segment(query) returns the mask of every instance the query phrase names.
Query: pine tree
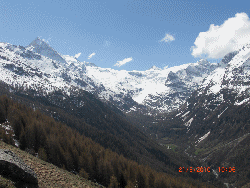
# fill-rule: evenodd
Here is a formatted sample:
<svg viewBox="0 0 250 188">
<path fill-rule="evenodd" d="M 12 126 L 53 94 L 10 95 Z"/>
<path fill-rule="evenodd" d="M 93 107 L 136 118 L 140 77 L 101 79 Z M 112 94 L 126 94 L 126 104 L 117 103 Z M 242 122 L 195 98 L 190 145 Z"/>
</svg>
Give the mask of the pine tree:
<svg viewBox="0 0 250 188">
<path fill-rule="evenodd" d="M 156 183 L 155 187 L 160 188 L 167 188 L 168 186 L 167 187 L 163 179 L 162 178 L 164 177 L 160 177 L 160 178 Z"/>
<path fill-rule="evenodd" d="M 25 133 L 23 129 L 21 129 L 20 138 L 19 136 L 20 149 L 25 150 L 27 148 L 27 144 L 25 136 Z"/>
<path fill-rule="evenodd" d="M 145 178 L 142 173 L 140 168 L 138 169 L 137 180 L 138 184 L 138 188 L 145 188 L 146 186 Z"/>
<path fill-rule="evenodd" d="M 110 179 L 110 183 L 108 187 L 109 188 L 119 188 L 119 185 L 117 179 L 113 174 Z"/>
<path fill-rule="evenodd" d="M 79 172 L 79 176 L 84 177 L 82 178 L 88 179 L 89 177 L 88 173 L 82 168 L 81 168 Z"/>
<path fill-rule="evenodd" d="M 35 142 L 36 138 L 34 127 L 33 125 L 28 125 L 30 126 L 26 126 L 25 133 L 25 137 L 27 145 L 26 147 L 28 147 L 30 149 L 35 149 Z"/>
<path fill-rule="evenodd" d="M 4 111 L 4 107 L 0 102 L 0 123 L 4 123 L 6 120 L 6 116 Z"/>
<path fill-rule="evenodd" d="M 119 184 L 121 188 L 125 188 L 126 184 L 127 184 L 123 174 L 122 172 L 119 177 Z"/>
<path fill-rule="evenodd" d="M 46 152 L 44 148 L 39 148 L 38 153 L 39 158 L 42 160 L 47 161 L 47 156 Z"/>
<path fill-rule="evenodd" d="M 132 182 L 131 180 L 128 180 L 127 184 L 125 188 L 135 188 L 136 187 Z"/>
<path fill-rule="evenodd" d="M 8 113 L 8 109 L 10 104 L 9 105 L 10 102 L 6 95 L 4 95 L 4 97 L 3 95 L 1 99 L 3 106 L 4 112 L 6 115 L 7 117 Z"/>
<path fill-rule="evenodd" d="M 155 184 L 155 178 L 152 172 L 150 172 L 148 179 L 149 188 L 154 188 Z"/>
</svg>

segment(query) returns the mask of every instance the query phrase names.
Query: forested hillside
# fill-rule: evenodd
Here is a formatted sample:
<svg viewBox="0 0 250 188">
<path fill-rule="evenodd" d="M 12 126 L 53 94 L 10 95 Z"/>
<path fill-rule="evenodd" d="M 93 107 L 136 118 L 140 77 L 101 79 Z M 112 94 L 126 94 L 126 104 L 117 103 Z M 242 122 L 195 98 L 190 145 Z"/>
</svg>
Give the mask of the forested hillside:
<svg viewBox="0 0 250 188">
<path fill-rule="evenodd" d="M 114 187 L 135 187 L 135 186 L 143 188 L 148 187 L 213 187 L 200 182 L 189 179 L 179 177 L 179 178 L 163 173 L 159 173 L 147 166 L 143 166 L 116 153 L 111 151 L 110 149 L 106 149 L 98 144 L 62 123 L 61 122 L 57 122 L 51 117 L 49 117 L 36 110 L 29 108 L 23 104 L 16 103 L 11 99 L 6 96 L 0 96 L 0 119 L 1 127 L 0 138 L 5 142 L 13 145 L 18 142 L 20 148 L 44 160 L 54 164 L 57 166 L 74 172 L 85 178 L 95 181 L 105 186 Z M 6 133 L 6 127 L 10 126 L 11 128 Z"/>
<path fill-rule="evenodd" d="M 189 160 L 186 156 L 180 155 L 166 149 L 158 144 L 153 140 L 149 138 L 137 128 L 126 120 L 115 107 L 111 108 L 106 104 L 97 99 L 92 94 L 82 90 L 75 91 L 72 89 L 70 98 L 61 91 L 54 92 L 48 95 L 44 96 L 38 91 L 35 91 L 22 88 L 14 88 L 2 83 L 0 93 L 5 94 L 12 97 L 19 102 L 28 106 L 34 109 L 38 109 L 43 113 L 48 115 L 74 129 L 78 132 L 98 143 L 105 148 L 109 148 L 113 151 L 139 163 L 140 164 L 147 165 L 159 171 L 166 172 L 179 176 L 178 167 L 189 164 L 195 166 L 199 165 Z M 200 175 L 194 174 L 188 174 L 196 178 Z"/>
</svg>

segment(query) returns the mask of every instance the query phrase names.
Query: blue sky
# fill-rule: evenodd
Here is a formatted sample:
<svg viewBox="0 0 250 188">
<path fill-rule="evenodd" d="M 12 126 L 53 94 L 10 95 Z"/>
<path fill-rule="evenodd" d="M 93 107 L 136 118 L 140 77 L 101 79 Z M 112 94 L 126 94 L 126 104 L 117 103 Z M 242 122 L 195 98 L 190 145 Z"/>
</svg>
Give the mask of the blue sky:
<svg viewBox="0 0 250 188">
<path fill-rule="evenodd" d="M 94 63 L 98 66 L 107 68 L 131 70 L 145 70 L 150 68 L 154 65 L 161 68 L 196 62 L 201 58 L 207 58 L 212 62 L 217 62 L 227 53 L 239 47 L 250 40 L 250 26 L 249 15 L 250 17 L 249 1 L 224 1 L 212 0 L 208 1 L 194 0 L 80 0 L 69 1 L 63 0 L 17 1 L 13 0 L 5 1 L 0 0 L 0 42 L 7 42 L 12 44 L 26 46 L 38 36 L 46 41 L 56 50 L 61 54 L 75 56 L 81 61 L 86 61 Z"/>
</svg>

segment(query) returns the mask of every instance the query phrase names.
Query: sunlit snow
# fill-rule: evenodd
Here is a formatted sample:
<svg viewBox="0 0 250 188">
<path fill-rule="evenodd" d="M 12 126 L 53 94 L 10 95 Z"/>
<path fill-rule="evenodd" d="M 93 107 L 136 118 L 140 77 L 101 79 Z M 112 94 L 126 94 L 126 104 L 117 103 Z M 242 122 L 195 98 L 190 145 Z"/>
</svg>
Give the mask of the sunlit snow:
<svg viewBox="0 0 250 188">
<path fill-rule="evenodd" d="M 207 138 L 210 133 L 210 131 L 203 136 L 198 139 L 198 143 L 205 139 L 206 138 Z"/>
<path fill-rule="evenodd" d="M 220 113 L 217 117 L 220 118 L 220 117 L 228 108 L 227 106 L 226 109 Z"/>
<path fill-rule="evenodd" d="M 190 120 L 185 123 L 185 126 L 189 127 L 191 124 L 193 120 L 193 116 Z"/>
<path fill-rule="evenodd" d="M 185 104 L 185 97 L 200 86 L 202 84 L 201 88 L 209 87 L 208 93 L 217 93 L 223 88 L 227 87 L 235 90 L 240 93 L 246 91 L 250 85 L 241 85 L 236 87 L 233 83 L 235 67 L 244 66 L 248 67 L 250 55 L 249 50 L 243 49 L 229 63 L 230 67 L 222 64 L 219 68 L 216 64 L 210 64 L 207 60 L 201 60 L 195 63 L 191 63 L 173 67 L 161 69 L 155 66 L 145 71 L 135 71 L 116 70 L 109 68 L 100 68 L 89 62 L 80 62 L 75 57 L 67 55 L 61 55 L 46 44 L 46 50 L 50 51 L 57 55 L 60 60 L 54 60 L 34 52 L 28 52 L 27 50 L 34 51 L 32 44 L 26 48 L 15 46 L 5 43 L 0 43 L 1 50 L 0 54 L 2 58 L 0 68 L 0 79 L 7 83 L 14 86 L 37 89 L 38 87 L 45 95 L 55 90 L 62 89 L 65 94 L 70 94 L 69 90 L 73 86 L 86 90 L 90 92 L 96 91 L 97 87 L 101 87 L 97 94 L 102 99 L 109 100 L 110 98 L 119 102 L 124 97 L 128 96 L 138 103 L 149 107 L 155 109 L 163 111 L 167 111 L 171 109 L 178 109 L 180 105 Z M 247 83 L 250 72 L 250 67 L 249 72 L 245 71 L 246 75 L 242 79 Z M 225 79 L 229 80 L 229 85 L 222 84 Z M 36 45 L 38 45 L 40 39 L 38 37 Z M 184 113 L 183 117 L 188 115 Z M 234 104 L 237 105 L 239 101 Z"/>
<path fill-rule="evenodd" d="M 249 101 L 250 99 L 250 98 L 247 98 L 239 102 L 237 101 L 233 104 L 239 106 Z"/>
</svg>

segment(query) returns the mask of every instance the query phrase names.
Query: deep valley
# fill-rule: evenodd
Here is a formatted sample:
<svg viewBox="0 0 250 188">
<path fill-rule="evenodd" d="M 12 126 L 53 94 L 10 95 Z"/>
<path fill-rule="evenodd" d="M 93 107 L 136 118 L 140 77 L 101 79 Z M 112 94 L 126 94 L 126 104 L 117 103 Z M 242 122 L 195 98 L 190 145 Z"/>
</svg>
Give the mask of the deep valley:
<svg viewBox="0 0 250 188">
<path fill-rule="evenodd" d="M 250 45 L 246 46 L 225 56 L 219 64 L 211 63 L 204 59 L 197 62 L 164 69 L 154 67 L 145 71 L 120 71 L 98 67 L 88 62 L 81 62 L 74 57 L 60 54 L 40 38 L 36 38 L 27 48 L 0 42 L 0 131 L 0 139 L 8 144 L 15 146 L 43 160 L 107 187 L 203 187 L 249 187 L 250 177 L 250 100 Z"/>
</svg>

